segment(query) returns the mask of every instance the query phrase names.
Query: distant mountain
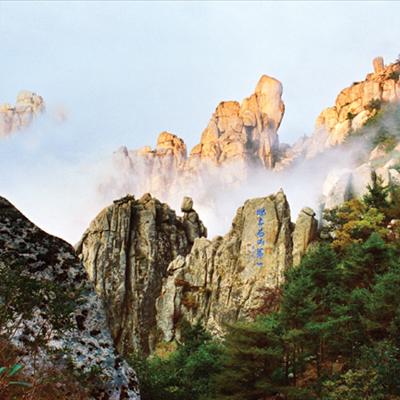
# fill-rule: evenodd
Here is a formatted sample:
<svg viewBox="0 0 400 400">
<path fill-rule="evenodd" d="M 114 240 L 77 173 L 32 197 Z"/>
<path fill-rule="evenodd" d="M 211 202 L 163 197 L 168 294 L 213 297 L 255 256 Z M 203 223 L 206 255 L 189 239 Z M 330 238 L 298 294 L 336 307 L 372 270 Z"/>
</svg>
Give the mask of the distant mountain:
<svg viewBox="0 0 400 400">
<path fill-rule="evenodd" d="M 45 104 L 43 98 L 35 93 L 28 91 L 22 91 L 18 94 L 15 106 L 6 103 L 4 104 L 0 104 L 0 138 L 7 136 L 29 126 L 36 116 L 44 112 L 45 108 Z"/>
</svg>

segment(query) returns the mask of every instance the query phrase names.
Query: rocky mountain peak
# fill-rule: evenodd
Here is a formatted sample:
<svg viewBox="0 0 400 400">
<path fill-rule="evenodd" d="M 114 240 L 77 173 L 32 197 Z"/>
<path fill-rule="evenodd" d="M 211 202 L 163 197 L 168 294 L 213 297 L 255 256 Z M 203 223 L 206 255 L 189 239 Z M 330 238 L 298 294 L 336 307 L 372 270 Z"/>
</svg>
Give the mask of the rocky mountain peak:
<svg viewBox="0 0 400 400">
<path fill-rule="evenodd" d="M 105 301 L 110 328 L 117 347 L 123 353 L 140 349 L 147 353 L 153 349 L 156 338 L 155 323 L 155 303 L 161 288 L 162 281 L 166 276 L 168 264 L 177 257 L 187 255 L 195 239 L 206 235 L 206 230 L 193 208 L 193 202 L 186 197 L 183 202 L 184 217 L 179 217 L 166 205 L 147 193 L 137 200 L 132 196 L 125 196 L 103 210 L 92 222 L 76 248 L 98 293 Z"/>
<path fill-rule="evenodd" d="M 45 111 L 45 104 L 42 97 L 32 92 L 23 90 L 18 94 L 15 105 L 6 104 L 0 104 L 0 138 L 30 125 L 35 116 Z"/>
<path fill-rule="evenodd" d="M 388 65 L 385 65 L 382 57 L 378 57 L 373 60 L 374 72 L 368 74 L 364 80 L 360 82 L 355 82 L 350 86 L 342 90 L 337 97 L 334 106 L 327 108 L 321 112 L 316 121 L 316 130 L 313 140 L 314 144 L 319 143 L 317 147 L 309 143 L 310 148 L 307 152 L 312 155 L 328 147 L 342 143 L 350 133 L 362 127 L 368 119 L 375 115 L 383 103 L 395 102 L 400 100 L 400 63 L 396 62 Z"/>
</svg>

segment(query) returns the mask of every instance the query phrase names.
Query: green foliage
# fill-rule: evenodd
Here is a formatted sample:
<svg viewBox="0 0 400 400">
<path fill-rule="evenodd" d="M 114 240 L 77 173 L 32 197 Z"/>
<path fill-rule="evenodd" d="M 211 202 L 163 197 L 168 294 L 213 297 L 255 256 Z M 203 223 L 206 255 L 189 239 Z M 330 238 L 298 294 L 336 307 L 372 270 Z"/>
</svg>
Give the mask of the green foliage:
<svg viewBox="0 0 400 400">
<path fill-rule="evenodd" d="M 386 151 L 384 152 L 389 152 L 393 150 L 395 147 L 398 141 L 396 135 L 395 135 L 387 128 L 383 126 L 382 126 L 377 129 L 377 130 L 372 140 L 372 144 L 374 148 L 375 147 L 379 145 Z"/>
<path fill-rule="evenodd" d="M 191 328 L 187 326 L 182 334 L 182 342 L 175 351 L 165 358 L 154 356 L 147 358 L 137 354 L 131 356 L 130 363 L 137 372 L 141 388 L 141 400 L 204 400 L 212 398 L 215 388 L 215 377 L 221 370 L 221 361 L 222 349 L 219 343 L 211 340 L 211 336 L 198 324 Z"/>
<path fill-rule="evenodd" d="M 382 102 L 378 100 L 372 100 L 365 108 L 371 112 L 372 116 L 367 121 L 364 126 L 356 130 L 348 138 L 347 143 L 352 143 L 356 140 L 361 139 L 363 145 L 367 144 L 369 148 L 368 150 L 371 150 L 379 145 L 388 153 L 392 151 L 398 142 L 400 135 L 400 106 L 396 103 L 390 103 L 382 104 Z M 368 151 L 364 156 L 368 156 Z"/>
<path fill-rule="evenodd" d="M 29 388 L 32 387 L 32 384 L 25 381 L 14 380 L 16 376 L 23 370 L 24 366 L 18 363 L 16 363 L 10 367 L 0 367 L 0 395 L 4 394 L 10 386 L 25 387 Z"/>
<path fill-rule="evenodd" d="M 371 174 L 371 178 L 372 184 L 367 185 L 368 192 L 364 195 L 363 200 L 367 207 L 372 207 L 378 210 L 382 210 L 383 211 L 389 208 L 389 203 L 388 199 L 389 187 L 383 185 L 383 181 L 381 177 L 379 177 L 374 170 Z"/>
<path fill-rule="evenodd" d="M 328 381 L 324 383 L 324 393 L 323 400 L 359 400 L 363 399 L 370 400 L 384 400 L 385 396 L 383 393 L 383 387 L 378 384 L 378 377 L 376 371 L 365 369 L 361 370 L 349 370 L 338 379 L 335 381 Z"/>
<path fill-rule="evenodd" d="M 380 110 L 382 105 L 382 101 L 378 99 L 372 99 L 366 106 L 365 108 L 370 111 L 376 110 Z"/>
<path fill-rule="evenodd" d="M 285 381 L 284 359 L 284 349 L 279 330 L 279 323 L 273 314 L 265 318 L 259 318 L 253 323 L 239 323 L 229 327 L 228 333 L 225 339 L 224 347 L 223 370 L 217 379 L 217 394 L 216 399 L 228 399 L 232 400 L 247 399 L 258 399 L 278 393 L 280 388 Z"/>
</svg>

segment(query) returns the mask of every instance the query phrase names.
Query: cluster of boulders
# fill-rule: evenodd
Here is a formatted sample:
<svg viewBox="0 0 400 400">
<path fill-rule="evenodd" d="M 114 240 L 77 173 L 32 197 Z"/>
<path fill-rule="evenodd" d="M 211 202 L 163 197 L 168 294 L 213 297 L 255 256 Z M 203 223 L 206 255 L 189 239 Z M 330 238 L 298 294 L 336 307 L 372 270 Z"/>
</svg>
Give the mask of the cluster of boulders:
<svg viewBox="0 0 400 400">
<path fill-rule="evenodd" d="M 30 125 L 34 118 L 36 116 L 45 110 L 45 105 L 42 97 L 30 91 L 22 91 L 17 95 L 16 105 L 4 104 L 0 104 L 0 137 L 5 136 Z"/>
</svg>

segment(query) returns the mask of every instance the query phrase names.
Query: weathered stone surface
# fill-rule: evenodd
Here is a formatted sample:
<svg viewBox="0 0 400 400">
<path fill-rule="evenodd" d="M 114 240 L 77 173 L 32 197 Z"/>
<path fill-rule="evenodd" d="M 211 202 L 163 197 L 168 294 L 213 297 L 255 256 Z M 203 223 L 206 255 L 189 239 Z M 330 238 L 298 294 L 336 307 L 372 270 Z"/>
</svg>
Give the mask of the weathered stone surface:
<svg viewBox="0 0 400 400">
<path fill-rule="evenodd" d="M 192 198 L 185 196 L 182 202 L 181 211 L 183 212 L 187 212 L 187 213 L 192 211 L 193 209 L 193 202 Z"/>
<path fill-rule="evenodd" d="M 375 73 L 379 73 L 383 71 L 385 67 L 383 57 L 377 57 L 373 59 L 374 74 Z"/>
<path fill-rule="evenodd" d="M 30 91 L 22 91 L 18 94 L 15 106 L 12 106 L 8 104 L 0 104 L 0 138 L 8 135 L 27 126 L 32 122 L 33 118 L 44 111 L 45 105 L 42 97 Z"/>
<path fill-rule="evenodd" d="M 222 101 L 217 107 L 201 136 L 200 143 L 194 146 L 188 158 L 183 140 L 168 132 L 163 132 L 159 135 L 156 148 L 144 147 L 138 150 L 129 150 L 123 147 L 114 154 L 114 163 L 119 176 L 111 182 L 106 182 L 102 185 L 107 188 L 118 186 L 116 192 L 121 196 L 126 185 L 130 185 L 130 191 L 139 195 L 147 191 L 169 203 L 176 194 L 192 193 L 192 189 L 200 186 L 205 181 L 218 181 L 222 170 L 225 178 L 220 181 L 239 183 L 246 179 L 256 165 L 270 170 L 278 160 L 279 152 L 279 141 L 277 132 L 284 113 L 284 105 L 282 99 L 282 86 L 279 81 L 264 74 L 260 79 L 253 94 L 241 103 L 234 101 Z M 130 183 L 124 184 L 120 183 L 122 180 Z"/>
<path fill-rule="evenodd" d="M 107 314 L 112 335 L 119 351 L 123 353 L 140 349 L 147 353 L 152 350 L 157 339 L 155 316 L 155 301 L 160 292 L 162 280 L 166 275 L 168 264 L 177 257 L 188 253 L 195 238 L 207 234 L 196 212 L 192 210 L 180 218 L 166 205 L 146 194 L 141 199 L 135 200 L 133 196 L 126 196 L 105 209 L 93 220 L 77 247 L 77 251 L 83 262 L 90 278 L 94 283 L 97 292 L 103 299 L 107 308 Z"/>
<path fill-rule="evenodd" d="M 300 225 L 297 229 L 295 238 L 292 237 L 293 227 L 290 221 L 290 209 L 283 191 L 275 195 L 249 200 L 238 210 L 229 233 L 223 237 L 217 237 L 211 241 L 204 238 L 196 239 L 190 253 L 185 257 L 179 256 L 168 266 L 168 277 L 164 280 L 160 296 L 157 302 L 157 325 L 162 334 L 163 340 L 168 341 L 179 339 L 181 322 L 185 320 L 192 324 L 200 321 L 210 331 L 215 334 L 222 334 L 225 324 L 240 319 L 250 318 L 262 302 L 262 293 L 265 288 L 275 288 L 283 282 L 285 270 L 292 265 L 293 254 L 298 258 L 306 249 L 309 243 L 315 238 L 316 224 L 313 211 L 307 208 L 299 218 Z M 297 250 L 293 253 L 293 240 Z"/>
<path fill-rule="evenodd" d="M 360 82 L 356 82 L 351 86 L 342 90 L 337 97 L 334 106 L 327 108 L 321 112 L 316 121 L 314 134 L 310 138 L 304 145 L 304 150 L 309 158 L 320 152 L 330 147 L 343 143 L 351 132 L 361 128 L 366 123 L 368 119 L 375 115 L 380 102 L 395 102 L 400 100 L 399 92 L 400 81 L 398 77 L 400 73 L 400 63 L 398 62 L 385 66 L 382 58 L 379 57 L 373 60 L 374 73 L 368 74 L 364 80 Z"/>
<path fill-rule="evenodd" d="M 43 327 L 47 328 L 47 348 L 37 354 L 45 363 L 62 362 L 54 351 L 65 347 L 75 369 L 82 373 L 88 373 L 96 368 L 103 384 L 98 384 L 91 398 L 116 400 L 129 399 L 134 400 L 139 399 L 137 379 L 134 372 L 116 352 L 107 324 L 104 310 L 101 302 L 88 279 L 84 269 L 71 246 L 65 242 L 42 231 L 27 219 L 5 199 L 0 197 L 0 264 L 6 268 L 13 268 L 14 263 L 23 265 L 25 274 L 43 283 L 48 282 L 55 283 L 68 294 L 78 291 L 81 293 L 71 314 L 71 320 L 66 322 L 66 327 L 62 334 L 53 330 L 45 307 L 36 309 L 31 320 L 24 320 L 12 339 L 13 343 L 24 353 L 26 348 L 24 344 L 34 336 Z M 49 291 L 48 296 L 52 299 L 53 293 Z M 29 363 L 29 359 L 25 359 L 25 363 Z"/>
<path fill-rule="evenodd" d="M 296 266 L 300 263 L 301 259 L 305 253 L 310 243 L 316 239 L 317 235 L 318 227 L 318 223 L 315 217 L 315 212 L 311 208 L 307 207 L 301 210 L 296 222 L 295 227 L 293 233 L 293 265 Z"/>
<path fill-rule="evenodd" d="M 250 318 L 262 302 L 262 293 L 265 288 L 275 288 L 282 284 L 285 271 L 292 266 L 293 258 L 299 259 L 316 236 L 316 223 L 313 210 L 307 208 L 303 209 L 296 229 L 290 219 L 290 210 L 285 194 L 281 191 L 274 195 L 246 201 L 238 210 L 227 235 L 209 240 L 205 238 L 206 230 L 195 211 L 190 198 L 185 198 L 182 205 L 183 217 L 177 217 L 172 210 L 147 194 L 138 201 L 131 196 L 119 200 L 101 212 L 91 224 L 77 247 L 89 275 L 105 302 L 112 334 L 119 349 L 124 352 L 134 349 L 152 352 L 161 341 L 178 339 L 182 320 L 192 323 L 200 320 L 211 332 L 218 334 L 222 332 L 224 323 L 235 321 L 239 318 Z"/>
</svg>

